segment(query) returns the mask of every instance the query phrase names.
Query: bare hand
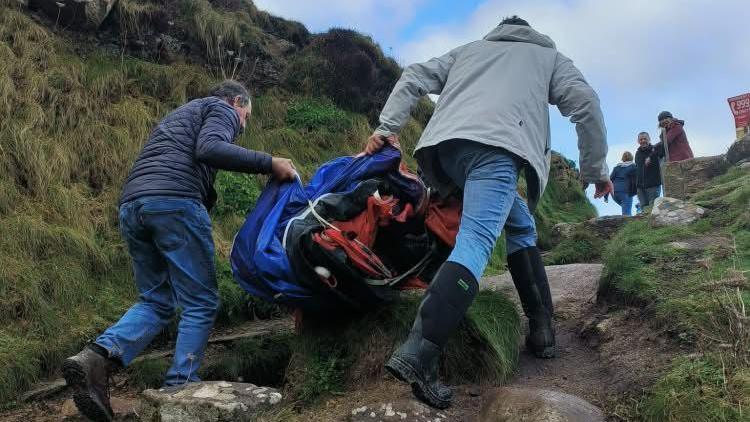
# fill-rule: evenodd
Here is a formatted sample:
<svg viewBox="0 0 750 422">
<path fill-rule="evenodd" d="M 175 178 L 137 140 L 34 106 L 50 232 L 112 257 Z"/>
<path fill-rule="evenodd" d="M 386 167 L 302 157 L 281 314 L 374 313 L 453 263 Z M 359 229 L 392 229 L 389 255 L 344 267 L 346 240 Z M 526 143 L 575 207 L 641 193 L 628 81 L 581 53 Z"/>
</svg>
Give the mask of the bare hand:
<svg viewBox="0 0 750 422">
<path fill-rule="evenodd" d="M 395 135 L 391 135 L 387 137 L 374 133 L 368 138 L 364 151 L 366 155 L 370 155 L 380 150 L 385 144 L 387 142 L 394 144 L 394 143 L 398 143 L 398 137 Z"/>
<path fill-rule="evenodd" d="M 645 164 L 646 166 L 650 166 L 651 162 L 650 158 L 646 158 L 645 160 Z"/>
<path fill-rule="evenodd" d="M 277 157 L 272 157 L 272 171 L 271 171 L 273 178 L 274 178 L 280 181 L 287 181 L 291 180 L 295 178 L 297 174 L 296 169 L 291 160 L 289 159 Z"/>
<path fill-rule="evenodd" d="M 600 182 L 596 182 L 595 187 L 595 191 L 594 198 L 596 199 L 601 198 L 608 194 L 613 194 L 614 189 L 613 184 L 610 180 Z"/>
</svg>

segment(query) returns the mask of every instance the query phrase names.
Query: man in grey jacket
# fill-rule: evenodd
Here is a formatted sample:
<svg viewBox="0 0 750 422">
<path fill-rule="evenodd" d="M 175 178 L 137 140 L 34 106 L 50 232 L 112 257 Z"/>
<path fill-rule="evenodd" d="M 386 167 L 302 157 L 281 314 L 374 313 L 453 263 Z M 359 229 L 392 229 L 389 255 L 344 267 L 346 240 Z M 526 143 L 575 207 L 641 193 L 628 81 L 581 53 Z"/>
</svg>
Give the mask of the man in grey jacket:
<svg viewBox="0 0 750 422">
<path fill-rule="evenodd" d="M 509 268 L 529 322 L 528 349 L 542 359 L 555 355 L 552 301 L 545 271 L 536 243 L 535 224 L 529 207 L 516 190 L 519 170 L 525 169 L 531 210 L 539 200 L 547 182 L 551 152 L 548 104 L 553 104 L 576 125 L 582 178 L 586 183 L 595 183 L 597 199 L 612 190 L 605 161 L 607 152 L 606 131 L 598 97 L 571 60 L 557 51 L 551 39 L 531 28 L 526 21 L 515 16 L 506 19 L 483 39 L 459 47 L 442 56 L 407 67 L 392 92 L 380 116 L 380 125 L 367 142 L 366 153 L 373 153 L 386 142 L 394 142 L 419 99 L 426 94 L 440 94 L 434 113 L 416 147 L 415 154 L 427 182 L 443 196 L 457 190 L 463 191 L 463 214 L 455 246 L 447 261 L 434 277 L 423 299 L 408 338 L 387 362 L 386 367 L 394 376 L 410 384 L 416 396 L 434 407 L 445 408 L 451 404 L 453 391 L 438 381 L 437 368 L 442 347 L 461 321 L 478 291 L 478 283 L 498 237 L 505 227 Z"/>
</svg>

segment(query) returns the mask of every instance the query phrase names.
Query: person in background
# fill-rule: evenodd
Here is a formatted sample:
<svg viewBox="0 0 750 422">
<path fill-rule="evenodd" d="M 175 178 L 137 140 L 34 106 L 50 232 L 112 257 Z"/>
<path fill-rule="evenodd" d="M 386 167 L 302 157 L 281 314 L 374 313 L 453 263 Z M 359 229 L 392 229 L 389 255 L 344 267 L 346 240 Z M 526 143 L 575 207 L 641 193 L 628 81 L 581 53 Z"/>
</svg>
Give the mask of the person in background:
<svg viewBox="0 0 750 422">
<path fill-rule="evenodd" d="M 622 154 L 622 161 L 615 166 L 610 176 L 614 186 L 614 191 L 613 198 L 616 203 L 622 207 L 622 215 L 628 216 L 632 215 L 632 208 L 633 198 L 636 194 L 636 167 L 633 161 L 633 155 L 627 151 Z"/>
<path fill-rule="evenodd" d="M 647 132 L 639 132 L 637 141 L 639 146 L 635 154 L 636 178 L 637 194 L 640 207 L 639 213 L 646 207 L 652 205 L 655 199 L 659 197 L 661 189 L 661 182 L 660 165 L 650 162 L 646 163 L 649 157 L 653 156 L 655 148 L 651 143 L 650 137 Z"/>
<path fill-rule="evenodd" d="M 688 141 L 684 128 L 685 122 L 682 120 L 675 119 L 671 113 L 667 111 L 662 111 L 658 116 L 658 128 L 663 129 L 660 135 L 660 142 L 655 145 L 654 154 L 648 161 L 648 165 L 661 159 L 665 159 L 669 162 L 681 161 L 693 158 L 694 156 Z M 666 150 L 664 136 L 666 132 Z"/>
<path fill-rule="evenodd" d="M 280 180 L 292 180 L 296 174 L 292 161 L 236 146 L 234 141 L 244 128 L 251 111 L 250 97 L 246 88 L 237 82 L 228 80 L 215 87 L 209 97 L 193 100 L 171 112 L 155 127 L 130 172 L 120 197 L 119 216 L 120 228 L 132 260 L 135 284 L 139 293 L 138 301 L 120 319 L 80 352 L 64 361 L 63 372 L 67 385 L 72 388 L 75 404 L 82 413 L 94 421 L 110 421 L 113 417 L 109 396 L 109 376 L 114 370 L 128 365 L 169 323 L 179 308 L 181 312 L 172 366 L 166 372 L 165 387 L 199 381 L 197 374 L 219 305 L 211 222 L 208 212 L 217 197 L 212 185 L 218 169 L 258 174 L 269 174 Z"/>
<path fill-rule="evenodd" d="M 536 244 L 537 234 L 532 210 L 542 195 L 549 175 L 551 151 L 548 104 L 553 104 L 576 125 L 582 180 L 596 185 L 596 199 L 612 191 L 612 184 L 608 178 L 606 130 L 598 96 L 569 58 L 558 52 L 552 40 L 529 26 L 525 20 L 514 16 L 504 20 L 483 38 L 453 49 L 442 56 L 408 66 L 401 75 L 380 115 L 380 124 L 368 141 L 365 151 L 372 154 L 388 142 L 394 142 L 420 98 L 428 94 L 440 94 L 433 114 L 415 149 L 415 154 L 426 181 L 444 198 L 457 191 L 463 192 L 463 208 L 460 226 L 452 253 L 433 278 L 423 298 L 407 340 L 394 352 L 386 364 L 386 369 L 399 379 L 410 384 L 415 396 L 438 409 L 448 407 L 453 399 L 452 389 L 439 381 L 438 370 L 442 348 L 461 322 L 478 291 L 478 284 L 501 231 L 505 231 L 509 269 L 529 323 L 527 349 L 541 359 L 555 356 L 552 300 L 545 268 Z M 516 192 L 520 170 L 526 171 L 529 204 Z"/>
</svg>

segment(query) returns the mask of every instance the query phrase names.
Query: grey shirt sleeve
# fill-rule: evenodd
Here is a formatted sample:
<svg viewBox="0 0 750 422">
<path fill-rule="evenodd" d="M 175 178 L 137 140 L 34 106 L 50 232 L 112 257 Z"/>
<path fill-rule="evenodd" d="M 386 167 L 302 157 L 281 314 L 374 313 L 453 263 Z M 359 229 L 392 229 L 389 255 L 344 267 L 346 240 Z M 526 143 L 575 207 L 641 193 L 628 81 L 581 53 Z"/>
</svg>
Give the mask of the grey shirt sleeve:
<svg viewBox="0 0 750 422">
<path fill-rule="evenodd" d="M 195 156 L 197 160 L 218 169 L 248 173 L 256 173 L 267 174 L 271 172 L 272 157 L 265 153 L 246 149 L 233 143 L 235 135 L 239 129 L 239 119 L 234 110 L 229 105 L 218 104 L 210 106 L 203 123 L 196 142 Z"/>
<path fill-rule="evenodd" d="M 454 50 L 440 57 L 434 58 L 426 62 L 413 64 L 406 68 L 391 93 L 380 115 L 380 124 L 375 133 L 385 136 L 398 134 L 409 120 L 411 112 L 421 97 L 428 94 L 440 94 L 448 77 L 449 72 L 455 60 Z"/>
<path fill-rule="evenodd" d="M 599 99 L 596 93 L 570 59 L 558 53 L 550 84 L 549 97 L 550 104 L 556 105 L 563 116 L 568 117 L 575 124 L 578 137 L 579 160 L 582 178 L 585 182 L 592 183 L 609 180 L 606 158 L 608 149 L 606 129 Z"/>
</svg>

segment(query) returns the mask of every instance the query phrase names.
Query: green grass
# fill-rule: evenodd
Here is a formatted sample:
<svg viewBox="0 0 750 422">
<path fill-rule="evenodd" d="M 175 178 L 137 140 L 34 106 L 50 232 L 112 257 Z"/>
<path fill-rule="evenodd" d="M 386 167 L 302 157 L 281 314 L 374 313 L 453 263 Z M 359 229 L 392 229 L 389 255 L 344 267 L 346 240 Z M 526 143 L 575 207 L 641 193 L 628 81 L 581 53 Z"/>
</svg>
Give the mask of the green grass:
<svg viewBox="0 0 750 422">
<path fill-rule="evenodd" d="M 540 248 L 545 249 L 551 249 L 551 238 L 552 228 L 555 224 L 563 222 L 581 222 L 597 216 L 596 210 L 586 197 L 578 181 L 573 173 L 557 174 L 558 170 L 553 166 L 546 189 L 534 212 Z M 555 152 L 553 156 L 553 164 L 559 161 L 566 161 L 569 167 L 569 161 Z"/>
<path fill-rule="evenodd" d="M 716 178 L 708 188 L 692 199 L 708 209 L 708 217 L 688 226 L 655 228 L 646 221 L 629 222 L 608 244 L 603 255 L 605 269 L 599 294 L 616 303 L 637 304 L 646 310 L 646 317 L 673 334 L 687 347 L 702 352 L 698 357 L 682 357 L 675 360 L 671 368 L 641 399 L 635 412 L 641 419 L 659 421 L 732 421 L 747 420 L 750 401 L 750 331 L 747 326 L 750 292 L 746 275 L 750 269 L 750 172 L 732 168 L 726 175 Z M 675 247 L 671 242 L 707 238 L 719 239 L 718 244 L 697 251 Z"/>
<path fill-rule="evenodd" d="M 268 90 L 253 100 L 253 113 L 247 130 L 238 141 L 240 145 L 293 159 L 303 178 L 308 178 L 321 163 L 342 155 L 359 153 L 372 130 L 370 122 L 398 73 L 398 67 L 368 38 L 342 30 L 330 32 L 325 40 L 307 48 L 309 35 L 301 26 L 274 18 L 245 3 L 236 11 L 214 9 L 207 0 L 177 2 L 158 12 L 151 2 L 119 1 L 114 23 L 124 37 L 139 37 L 157 12 L 176 13 L 175 26 L 200 47 L 195 54 L 203 54 L 207 67 L 187 64 L 160 65 L 126 56 L 126 49 L 111 56 L 91 48 L 85 41 L 48 30 L 23 13 L 13 1 L 0 1 L 0 124 L 0 262 L 0 316 L 5 324 L 0 330 L 0 403 L 11 403 L 32 383 L 55 374 L 61 361 L 114 322 L 136 297 L 129 258 L 119 234 L 117 205 L 122 184 L 155 122 L 187 100 L 203 96 L 226 68 L 229 49 L 236 54 L 270 54 L 269 36 L 259 31 L 261 27 L 292 39 L 301 49 L 282 79 L 300 57 L 307 65 L 319 59 L 330 63 L 350 58 L 321 52 L 324 45 L 341 45 L 368 56 L 376 77 L 361 87 L 362 97 L 328 98 L 313 88 L 336 73 L 298 75 L 303 82 L 290 92 L 279 87 Z M 219 323 L 232 324 L 254 315 L 279 315 L 284 311 L 255 302 L 232 281 L 226 261 L 234 235 L 267 179 L 219 172 L 216 185 L 219 196 L 213 215 L 221 300 Z M 411 153 L 433 106 L 424 101 L 400 137 L 410 165 L 415 168 Z M 157 381 L 150 374 L 161 369 L 154 364 L 137 376 L 143 386 Z M 323 371 L 321 384 L 337 384 Z M 173 324 L 160 339 L 170 338 Z M 356 114 L 351 109 L 359 107 L 367 114 Z M 243 67 L 244 77 L 249 80 L 249 68 Z M 357 82 L 355 73 L 347 80 Z"/>
<path fill-rule="evenodd" d="M 553 248 L 550 254 L 545 260 L 545 265 L 560 265 L 576 263 L 594 262 L 600 258 L 601 253 L 605 246 L 605 242 L 594 234 L 583 228 L 579 228 L 570 237 L 563 240 Z"/>
<path fill-rule="evenodd" d="M 640 405 L 639 410 L 641 419 L 648 421 L 700 422 L 709 421 L 733 422 L 748 420 L 750 413 L 750 372 L 746 369 L 728 374 L 720 355 L 713 354 L 694 359 L 686 358 L 677 359 L 672 368 L 650 391 L 648 396 Z"/>
<path fill-rule="evenodd" d="M 294 343 L 294 351 L 287 375 L 286 389 L 292 397 L 305 403 L 311 403 L 331 393 L 338 393 L 372 381 L 383 375 L 383 365 L 398 344 L 405 339 L 413 320 L 420 298 L 415 296 L 410 296 L 391 305 L 382 308 L 362 317 L 347 321 L 325 321 L 305 320 L 302 331 Z M 520 333 L 520 320 L 514 305 L 500 293 L 484 291 L 480 293 L 470 309 L 466 320 L 445 347 L 441 368 L 442 375 L 451 382 L 480 383 L 498 384 L 508 379 L 516 368 Z"/>
</svg>

